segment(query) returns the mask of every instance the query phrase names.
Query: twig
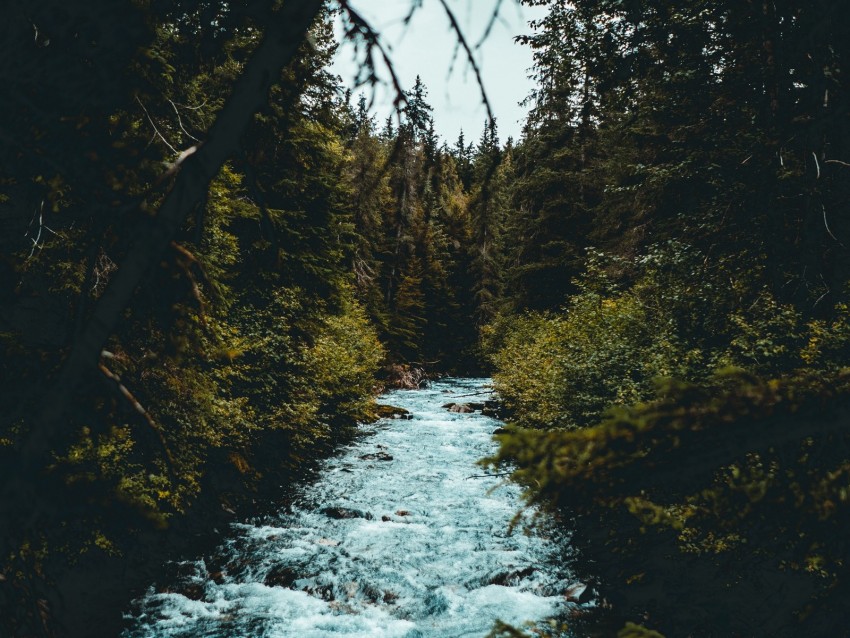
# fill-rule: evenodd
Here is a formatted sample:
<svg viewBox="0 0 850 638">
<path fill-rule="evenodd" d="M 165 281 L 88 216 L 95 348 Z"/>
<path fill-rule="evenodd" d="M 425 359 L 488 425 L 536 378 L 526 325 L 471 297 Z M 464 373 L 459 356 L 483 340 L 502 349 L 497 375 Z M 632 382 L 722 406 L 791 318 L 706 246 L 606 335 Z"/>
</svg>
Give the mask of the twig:
<svg viewBox="0 0 850 638">
<path fill-rule="evenodd" d="M 43 242 L 41 238 L 43 230 L 46 230 L 56 236 L 60 236 L 56 232 L 44 223 L 43 214 L 44 201 L 42 200 L 40 205 L 34 214 L 24 236 L 29 238 L 33 244 L 31 251 L 27 259 L 30 259 L 33 255 L 36 249 L 42 250 Z M 37 216 L 38 220 L 38 232 L 35 238 L 30 237 L 30 229 Z"/>
<path fill-rule="evenodd" d="M 178 124 L 183 133 L 187 136 L 194 141 L 198 142 L 202 141 L 192 135 L 187 131 L 183 125 L 182 120 L 176 105 L 173 101 L 169 99 L 168 101 L 172 106 L 178 119 Z"/>
<path fill-rule="evenodd" d="M 500 11 L 504 0 L 496 0 L 493 11 L 489 19 L 488 23 L 482 36 L 474 47 L 477 51 L 489 37 L 495 24 L 500 18 Z M 502 20 L 503 24 L 504 20 Z"/>
<path fill-rule="evenodd" d="M 843 247 L 844 246 L 842 242 L 838 240 L 831 230 L 828 224 L 827 217 L 827 212 L 825 207 L 822 203 L 823 218 L 824 224 L 827 231 L 830 236 Z"/>
<path fill-rule="evenodd" d="M 148 111 L 144 105 L 141 101 L 137 95 L 135 100 L 139 103 L 147 117 L 148 120 L 152 127 L 154 131 L 156 136 L 158 136 L 175 155 L 179 155 L 181 153 L 175 149 L 160 132 L 156 126 L 153 120 Z"/>
<path fill-rule="evenodd" d="M 191 110 L 199 110 L 203 108 L 207 103 L 209 99 L 205 99 L 200 105 L 196 106 L 190 106 L 178 103 L 178 106 L 180 106 L 186 109 Z"/>
<path fill-rule="evenodd" d="M 197 259 L 186 249 L 181 246 L 176 242 L 172 240 L 171 247 L 179 254 L 175 261 L 176 265 L 180 268 L 191 286 L 192 296 L 198 305 L 198 318 L 202 327 L 207 328 L 206 315 L 206 305 L 197 280 L 192 272 L 191 266 L 196 265 L 202 275 L 206 281 L 205 275 L 201 266 Z"/>
<path fill-rule="evenodd" d="M 346 30 L 346 36 L 355 39 L 360 38 L 365 42 L 366 54 L 365 66 L 369 71 L 369 77 L 361 82 L 358 77 L 358 86 L 367 83 L 373 86 L 379 81 L 375 70 L 375 64 L 373 49 L 377 49 L 383 62 L 387 67 L 396 95 L 393 103 L 399 118 L 402 104 L 406 103 L 405 93 L 398 77 L 391 59 L 381 40 L 379 35 L 369 23 L 349 4 L 348 0 L 340 0 L 340 6 L 347 14 L 350 24 L 350 28 Z"/>
<path fill-rule="evenodd" d="M 488 121 L 491 125 L 495 125 L 495 120 L 489 99 L 488 99 L 479 67 L 474 58 L 473 52 L 466 39 L 455 15 L 446 0 L 439 0 L 449 20 L 452 29 L 455 33 L 459 44 L 464 50 L 467 56 L 468 61 L 474 73 L 481 92 L 481 96 L 487 112 Z"/>
</svg>

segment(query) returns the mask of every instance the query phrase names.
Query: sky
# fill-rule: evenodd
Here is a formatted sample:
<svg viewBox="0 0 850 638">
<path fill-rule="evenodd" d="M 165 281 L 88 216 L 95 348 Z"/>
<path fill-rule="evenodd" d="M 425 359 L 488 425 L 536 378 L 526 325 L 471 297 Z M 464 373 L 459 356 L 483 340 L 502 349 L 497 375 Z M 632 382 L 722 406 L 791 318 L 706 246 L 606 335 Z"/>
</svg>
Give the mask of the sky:
<svg viewBox="0 0 850 638">
<path fill-rule="evenodd" d="M 462 128 L 467 142 L 476 142 L 484 128 L 486 112 L 475 76 L 461 50 L 452 70 L 452 59 L 456 38 L 440 0 L 423 0 L 406 31 L 402 21 L 413 0 L 351 0 L 351 4 L 381 35 L 404 89 L 412 88 L 418 73 L 427 89 L 438 135 L 451 146 Z M 533 62 L 529 48 L 513 42 L 516 35 L 532 32 L 526 22 L 545 16 L 545 9 L 538 7 L 519 7 L 517 0 L 502 0 L 499 19 L 488 38 L 474 54 L 483 76 L 483 84 L 498 124 L 499 138 L 503 142 L 510 136 L 519 139 L 526 110 L 518 104 L 528 95 L 533 85 L 527 74 Z M 473 45 L 481 39 L 498 0 L 445 0 L 458 20 L 468 42 Z M 354 48 L 349 44 L 343 44 L 338 52 L 332 69 L 351 87 L 359 65 L 354 60 Z M 381 124 L 392 111 L 393 91 L 387 83 L 377 88 L 373 110 Z M 388 80 L 389 74 L 382 69 L 381 77 Z M 366 86 L 367 98 L 372 98 L 371 90 Z"/>
</svg>

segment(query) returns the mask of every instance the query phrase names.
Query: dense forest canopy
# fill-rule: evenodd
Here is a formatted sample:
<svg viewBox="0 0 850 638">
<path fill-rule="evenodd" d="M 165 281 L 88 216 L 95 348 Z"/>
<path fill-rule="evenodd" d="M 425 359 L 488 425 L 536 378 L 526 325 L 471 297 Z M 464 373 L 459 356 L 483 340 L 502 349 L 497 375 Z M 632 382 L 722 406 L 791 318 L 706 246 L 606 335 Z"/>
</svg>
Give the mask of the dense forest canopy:
<svg viewBox="0 0 850 638">
<path fill-rule="evenodd" d="M 850 93 L 847 88 L 850 30 L 839 2 L 523 0 L 549 11 L 521 41 L 535 53 L 528 116 L 521 139 L 501 140 L 495 119 L 484 121 L 479 135 L 440 140 L 425 84 L 400 88 L 398 116 L 377 122 L 364 95 L 352 94 L 327 70 L 335 50 L 333 11 L 364 55 L 363 80 L 373 79 L 373 59 L 387 53 L 378 34 L 345 2 L 103 2 L 12 1 L 5 13 L 1 66 L 6 98 L 0 105 L 0 490 L 0 632 L 14 636 L 82 635 L 91 622 L 118 622 L 128 589 L 146 584 L 164 554 L 180 551 L 179 541 L 268 501 L 377 411 L 372 399 L 380 384 L 437 373 L 492 374 L 511 423 L 491 464 L 506 463 L 533 502 L 550 506 L 574 537 L 579 562 L 615 629 L 588 623 L 581 631 L 628 636 L 834 635 L 848 592 L 846 531 L 850 472 L 847 437 L 850 247 Z"/>
</svg>

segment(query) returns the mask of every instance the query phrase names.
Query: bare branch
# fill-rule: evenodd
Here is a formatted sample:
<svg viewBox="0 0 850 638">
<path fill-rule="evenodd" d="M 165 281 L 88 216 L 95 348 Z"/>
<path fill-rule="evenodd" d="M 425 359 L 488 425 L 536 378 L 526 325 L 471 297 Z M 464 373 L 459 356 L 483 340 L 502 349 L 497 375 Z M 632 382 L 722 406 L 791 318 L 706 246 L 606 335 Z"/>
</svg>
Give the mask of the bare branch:
<svg viewBox="0 0 850 638">
<path fill-rule="evenodd" d="M 109 279 L 112 273 L 117 270 L 117 266 L 113 260 L 109 257 L 102 247 L 94 263 L 92 271 L 92 280 L 89 287 L 85 292 L 98 296 L 105 288 L 108 284 Z"/>
<path fill-rule="evenodd" d="M 178 103 L 176 104 L 179 106 L 186 109 L 191 110 L 199 110 L 203 108 L 207 104 L 208 100 L 206 98 L 200 105 L 194 106 L 190 106 Z"/>
<path fill-rule="evenodd" d="M 838 240 L 831 230 L 828 223 L 827 216 L 827 212 L 825 206 L 826 205 L 822 205 L 823 217 L 824 224 L 826 229 L 828 233 L 832 238 L 834 240 L 841 245 L 844 246 L 842 242 Z"/>
<path fill-rule="evenodd" d="M 37 249 L 40 251 L 44 244 L 42 239 L 42 235 L 45 230 L 58 237 L 59 234 L 44 223 L 44 201 L 42 200 L 39 206 L 34 213 L 24 237 L 29 238 L 33 245 L 27 259 L 31 258 Z M 32 237 L 30 233 L 32 227 L 37 219 L 38 223 L 38 228 L 36 236 Z"/>
<path fill-rule="evenodd" d="M 378 51 L 381 59 L 387 67 L 396 96 L 393 103 L 399 116 L 402 103 L 406 103 L 405 92 L 397 75 L 392 61 L 377 32 L 350 4 L 347 0 L 339 0 L 340 7 L 344 10 L 348 17 L 349 25 L 345 35 L 355 41 L 360 40 L 364 43 L 366 59 L 363 66 L 368 70 L 368 76 L 364 79 L 358 78 L 357 85 L 361 86 L 367 83 L 374 87 L 379 82 L 375 69 L 374 49 Z M 422 0 L 417 0 L 420 4 Z"/>
<path fill-rule="evenodd" d="M 169 102 L 172 106 L 174 110 L 178 120 L 178 124 L 180 128 L 186 136 L 196 142 L 202 141 L 192 135 L 187 131 L 183 125 L 182 120 L 179 111 L 175 102 L 169 99 Z"/>
<path fill-rule="evenodd" d="M 137 95 L 136 100 L 142 108 L 147 118 L 153 129 L 156 136 L 160 138 L 163 142 L 175 155 L 179 155 L 180 152 L 176 150 L 176 148 L 170 144 L 166 138 L 161 134 L 145 106 L 141 101 Z"/>
<path fill-rule="evenodd" d="M 490 474 L 474 475 L 467 476 L 465 480 L 476 478 L 487 478 L 508 476 L 512 475 L 514 471 L 510 471 L 498 472 Z"/>
<path fill-rule="evenodd" d="M 439 0 L 449 20 L 452 29 L 455 33 L 459 44 L 463 49 L 466 54 L 469 63 L 475 75 L 478 84 L 481 90 L 482 101 L 485 106 L 489 123 L 495 123 L 495 119 L 490 102 L 487 96 L 480 69 L 474 57 L 473 52 L 465 37 L 458 21 L 454 13 L 448 4 L 447 0 Z"/>
<path fill-rule="evenodd" d="M 838 160 L 832 159 L 830 160 L 825 160 L 825 163 L 829 164 L 830 163 L 838 164 L 842 166 L 850 168 L 850 163 Z"/>
<path fill-rule="evenodd" d="M 410 5 L 410 9 L 407 14 L 403 20 L 404 25 L 409 25 L 416 11 L 422 7 L 423 0 L 413 0 Z"/>
<path fill-rule="evenodd" d="M 500 12 L 504 0 L 496 0 L 494 7 L 487 25 L 484 32 L 479 40 L 475 45 L 475 50 L 480 49 L 483 44 L 489 37 L 497 21 L 500 21 L 507 26 L 503 18 L 501 18 Z"/>
<path fill-rule="evenodd" d="M 813 308 L 817 307 L 818 304 L 832 292 L 825 280 L 822 274 L 820 276 L 821 280 L 826 288 L 826 292 L 825 292 L 817 299 L 813 305 Z"/>
<path fill-rule="evenodd" d="M 105 364 L 101 362 L 98 367 L 107 380 L 111 382 L 116 390 L 122 398 L 126 400 L 134 411 L 139 414 L 156 434 L 162 451 L 167 462 L 167 465 L 172 476 L 176 475 L 173 458 L 169 449 L 163 433 L 159 426 L 135 397 L 122 382 L 120 377 L 109 369 Z M 115 356 L 104 350 L 101 354 L 106 358 L 111 358 Z"/>
</svg>

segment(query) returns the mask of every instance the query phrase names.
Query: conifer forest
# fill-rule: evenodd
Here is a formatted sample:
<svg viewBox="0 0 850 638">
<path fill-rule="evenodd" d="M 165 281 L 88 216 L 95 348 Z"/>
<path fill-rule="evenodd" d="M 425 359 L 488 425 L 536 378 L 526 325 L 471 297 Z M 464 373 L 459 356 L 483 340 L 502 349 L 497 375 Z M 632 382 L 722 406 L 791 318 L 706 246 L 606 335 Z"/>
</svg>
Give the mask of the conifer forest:
<svg viewBox="0 0 850 638">
<path fill-rule="evenodd" d="M 516 42 L 533 56 L 521 135 L 505 135 L 486 104 L 479 129 L 444 140 L 431 101 L 443 88 L 377 77 L 393 52 L 381 30 L 344 0 L 7 0 L 0 33 L 0 638 L 261 637 L 697 638 L 850 636 L 850 18 L 845 0 L 404 0 L 412 29 L 426 4 L 440 8 L 458 61 L 475 82 L 477 33 L 464 32 L 460 14 L 485 12 L 492 28 L 506 11 L 534 9 L 536 16 Z M 330 68 L 343 41 L 358 53 L 357 88 Z M 372 102 L 378 81 L 395 96 L 395 112 L 378 116 Z"/>
</svg>

